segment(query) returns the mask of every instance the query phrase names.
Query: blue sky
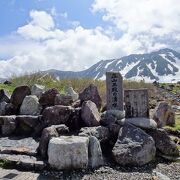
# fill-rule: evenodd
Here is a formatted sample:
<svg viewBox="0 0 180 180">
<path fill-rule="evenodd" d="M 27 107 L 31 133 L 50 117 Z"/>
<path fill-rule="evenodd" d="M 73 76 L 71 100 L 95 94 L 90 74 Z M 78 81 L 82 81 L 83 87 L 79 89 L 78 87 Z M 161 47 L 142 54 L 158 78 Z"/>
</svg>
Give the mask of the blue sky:
<svg viewBox="0 0 180 180">
<path fill-rule="evenodd" d="M 64 21 L 63 17 L 63 13 L 68 15 L 68 19 L 72 21 L 79 21 L 83 27 L 88 28 L 94 28 L 97 26 L 106 26 L 106 24 L 102 19 L 101 17 L 102 13 L 99 13 L 93 14 L 90 9 L 93 2 L 93 0 L 62 0 L 64 1 L 58 0 L 5 0 L 1 0 L 0 3 L 0 23 L 2 28 L 0 28 L 0 36 L 7 35 L 13 31 L 16 31 L 17 28 L 24 25 L 30 20 L 29 15 L 29 13 L 32 9 L 41 10 L 51 13 L 52 8 L 55 8 L 59 15 L 55 18 L 56 24 L 57 22 L 57 27 L 64 29 L 71 27 Z"/>
<path fill-rule="evenodd" d="M 154 51 L 163 48 L 171 48 L 180 52 L 180 5 L 179 0 L 97 0 L 0 0 L 0 54 L 0 77 L 9 77 L 15 74 L 18 75 L 31 72 L 50 69 L 69 70 L 77 71 L 85 69 L 102 59 L 108 59 L 117 58 L 134 53 L 144 53 Z"/>
</svg>

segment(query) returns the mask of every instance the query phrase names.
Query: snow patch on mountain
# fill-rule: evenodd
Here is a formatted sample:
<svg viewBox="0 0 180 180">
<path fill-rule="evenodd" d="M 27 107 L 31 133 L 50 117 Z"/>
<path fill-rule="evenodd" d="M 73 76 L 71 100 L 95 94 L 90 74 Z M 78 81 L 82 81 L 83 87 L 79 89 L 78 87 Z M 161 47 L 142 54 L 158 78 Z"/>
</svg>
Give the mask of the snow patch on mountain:
<svg viewBox="0 0 180 180">
<path fill-rule="evenodd" d="M 158 51 L 153 52 L 144 54 L 134 54 L 127 56 L 115 59 L 107 60 L 102 60 L 95 64 L 89 68 L 83 71 L 78 72 L 68 71 L 69 72 L 63 71 L 59 71 L 55 70 L 45 71 L 52 75 L 55 75 L 60 77 L 60 79 L 69 78 L 87 78 L 100 79 L 105 80 L 106 78 L 105 74 L 109 71 L 117 71 L 121 73 L 124 78 L 124 79 L 139 80 L 144 80 L 148 82 L 151 82 L 155 80 L 162 82 L 173 82 L 180 81 L 180 53 L 170 49 L 165 48 L 167 49 L 162 49 Z"/>
</svg>

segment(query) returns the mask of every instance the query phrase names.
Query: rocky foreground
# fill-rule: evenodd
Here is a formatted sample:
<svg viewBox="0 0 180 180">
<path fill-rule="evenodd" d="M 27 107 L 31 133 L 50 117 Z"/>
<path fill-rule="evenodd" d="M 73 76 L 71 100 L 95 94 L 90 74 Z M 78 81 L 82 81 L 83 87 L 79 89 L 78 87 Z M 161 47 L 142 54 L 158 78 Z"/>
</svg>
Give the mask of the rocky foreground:
<svg viewBox="0 0 180 180">
<path fill-rule="evenodd" d="M 164 161 L 163 159 L 157 158 L 159 159 L 155 162 L 150 163 L 141 167 L 121 167 L 116 165 L 118 164 L 110 163 L 106 164 L 106 165 L 95 170 L 91 170 L 71 171 L 72 172 L 66 171 L 44 171 L 42 174 L 47 176 L 48 175 L 52 176 L 53 178 L 62 179 L 70 179 L 77 180 L 81 179 L 88 180 L 105 180 L 103 179 L 112 180 L 118 179 L 127 180 L 175 180 L 179 180 L 180 178 L 180 163 L 176 162 L 172 162 Z"/>
<path fill-rule="evenodd" d="M 60 94 L 57 89 L 44 90 L 40 85 L 34 85 L 31 89 L 27 86 L 20 86 L 15 89 L 10 97 L 7 96 L 5 91 L 1 89 L 0 118 L 0 165 L 7 168 L 16 168 L 20 170 L 38 172 L 48 179 L 141 179 L 167 179 L 180 179 L 180 164 L 172 161 L 179 159 L 179 152 L 176 141 L 172 140 L 167 131 L 161 127 L 168 125 L 175 125 L 174 111 L 167 102 L 160 102 L 155 109 L 153 119 L 149 119 L 148 91 L 144 89 L 132 90 L 125 91 L 125 110 L 107 109 L 102 110 L 102 102 L 97 87 L 91 84 L 78 95 L 71 87 L 68 95 Z M 122 100 L 121 105 L 123 106 L 124 102 Z M 29 176 L 28 180 L 33 179 Z M 117 105 L 114 101 L 113 105 Z M 123 88 L 120 89 L 123 93 Z M 114 97 L 114 100 L 118 99 Z"/>
</svg>

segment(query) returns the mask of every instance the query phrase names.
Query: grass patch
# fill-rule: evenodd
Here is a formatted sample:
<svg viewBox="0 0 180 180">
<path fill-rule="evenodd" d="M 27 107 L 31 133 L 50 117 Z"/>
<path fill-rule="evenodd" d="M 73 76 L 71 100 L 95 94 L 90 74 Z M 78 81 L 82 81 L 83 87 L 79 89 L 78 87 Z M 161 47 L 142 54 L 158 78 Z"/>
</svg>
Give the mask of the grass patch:
<svg viewBox="0 0 180 180">
<path fill-rule="evenodd" d="M 13 84 L 10 85 L 0 84 L 0 89 L 4 89 L 8 91 L 10 95 L 11 93 L 12 95 L 12 93 L 16 86 Z"/>
<path fill-rule="evenodd" d="M 171 129 L 173 131 L 179 130 L 180 132 L 180 114 L 179 113 L 175 115 L 175 127 L 165 126 L 165 128 Z"/>
<path fill-rule="evenodd" d="M 164 89 L 165 89 L 169 90 L 167 89 L 171 90 L 172 93 L 177 94 L 175 93 L 180 93 L 180 85 L 175 83 L 160 83 L 160 87 L 164 87 Z"/>
<path fill-rule="evenodd" d="M 15 164 L 7 160 L 0 160 L 0 168 L 9 169 L 13 168 Z"/>
</svg>

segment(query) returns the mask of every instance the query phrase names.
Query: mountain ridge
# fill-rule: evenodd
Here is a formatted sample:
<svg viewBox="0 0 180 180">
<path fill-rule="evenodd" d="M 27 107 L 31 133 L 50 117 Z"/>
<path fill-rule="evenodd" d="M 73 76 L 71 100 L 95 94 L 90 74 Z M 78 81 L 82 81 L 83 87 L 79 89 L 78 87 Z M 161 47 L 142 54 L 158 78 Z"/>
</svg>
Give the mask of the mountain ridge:
<svg viewBox="0 0 180 180">
<path fill-rule="evenodd" d="M 66 79 L 75 78 L 86 78 L 101 79 L 105 79 L 105 73 L 108 71 L 119 71 L 125 79 L 129 79 L 140 80 L 144 79 L 146 81 L 152 81 L 156 80 L 157 81 L 166 82 L 179 81 L 180 79 L 180 53 L 175 51 L 171 49 L 166 48 L 164 49 L 160 49 L 160 50 L 149 53 L 141 54 L 133 54 L 119 58 L 114 59 L 102 60 L 101 60 L 87 69 L 82 71 L 63 71 L 52 69 L 47 71 L 43 71 L 43 73 L 46 73 L 51 75 L 58 79 L 63 79 L 68 78 Z"/>
</svg>

